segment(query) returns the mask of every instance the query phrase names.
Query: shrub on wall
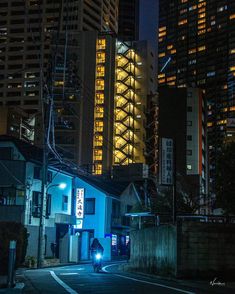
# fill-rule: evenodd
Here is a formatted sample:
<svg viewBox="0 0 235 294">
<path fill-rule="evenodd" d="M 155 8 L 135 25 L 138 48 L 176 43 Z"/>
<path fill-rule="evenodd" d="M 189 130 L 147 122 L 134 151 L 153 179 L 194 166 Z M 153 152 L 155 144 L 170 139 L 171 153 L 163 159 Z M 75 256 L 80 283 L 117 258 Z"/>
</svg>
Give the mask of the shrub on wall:
<svg viewBox="0 0 235 294">
<path fill-rule="evenodd" d="M 25 258 L 27 246 L 27 230 L 22 224 L 14 222 L 0 222 L 0 274 L 7 274 L 8 266 L 9 245 L 11 240 L 15 240 L 16 242 L 16 268 L 21 264 L 23 263 Z"/>
</svg>

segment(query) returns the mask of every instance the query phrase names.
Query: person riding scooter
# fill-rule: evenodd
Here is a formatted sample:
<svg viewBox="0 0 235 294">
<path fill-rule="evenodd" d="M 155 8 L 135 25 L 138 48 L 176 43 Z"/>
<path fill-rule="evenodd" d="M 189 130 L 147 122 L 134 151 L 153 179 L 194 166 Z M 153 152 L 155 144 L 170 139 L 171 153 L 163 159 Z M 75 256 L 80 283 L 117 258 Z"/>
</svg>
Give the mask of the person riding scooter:
<svg viewBox="0 0 235 294">
<path fill-rule="evenodd" d="M 99 272 L 97 271 L 101 270 L 102 264 L 102 260 L 104 249 L 100 243 L 97 238 L 95 238 L 92 243 L 91 246 L 91 251 L 92 261 L 93 267 L 95 272 Z"/>
</svg>

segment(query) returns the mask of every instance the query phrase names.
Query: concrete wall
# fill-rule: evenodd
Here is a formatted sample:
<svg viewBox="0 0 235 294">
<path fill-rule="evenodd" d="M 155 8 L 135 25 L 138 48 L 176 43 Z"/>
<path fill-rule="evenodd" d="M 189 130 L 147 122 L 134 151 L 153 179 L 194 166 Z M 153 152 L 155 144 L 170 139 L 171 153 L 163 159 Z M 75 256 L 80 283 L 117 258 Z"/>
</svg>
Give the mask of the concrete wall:
<svg viewBox="0 0 235 294">
<path fill-rule="evenodd" d="M 137 231 L 132 231 L 130 235 L 131 243 L 131 255 L 130 264 L 132 268 L 137 269 L 141 271 L 154 273 L 158 274 L 169 275 L 169 274 L 174 275 L 176 268 L 176 228 L 172 226 L 165 225 L 154 228 L 149 228 Z"/>
<path fill-rule="evenodd" d="M 202 278 L 211 280 L 216 277 L 222 277 L 225 281 L 235 277 L 235 224 L 230 224 L 187 222 L 178 223 L 177 228 L 170 225 L 164 225 L 154 228 L 150 228 L 131 232 L 131 257 L 129 267 L 136 270 L 163 275 L 172 275 L 181 278 Z"/>
<path fill-rule="evenodd" d="M 201 278 L 210 278 L 221 277 L 227 280 L 235 276 L 235 224 L 224 224 L 216 223 L 218 224 L 208 223 L 185 222 L 178 225 L 178 256 L 177 275 L 178 277 Z"/>
</svg>

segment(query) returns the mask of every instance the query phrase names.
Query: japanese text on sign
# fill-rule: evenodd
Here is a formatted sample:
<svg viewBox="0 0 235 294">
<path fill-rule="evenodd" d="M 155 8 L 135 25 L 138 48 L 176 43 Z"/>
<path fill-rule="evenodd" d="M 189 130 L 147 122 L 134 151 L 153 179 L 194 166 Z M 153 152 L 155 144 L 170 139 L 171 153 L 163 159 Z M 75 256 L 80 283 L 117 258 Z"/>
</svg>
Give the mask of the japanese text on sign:
<svg viewBox="0 0 235 294">
<path fill-rule="evenodd" d="M 82 188 L 78 188 L 76 191 L 76 217 L 79 218 L 83 218 L 84 216 L 84 189 Z"/>
<path fill-rule="evenodd" d="M 160 175 L 161 173 L 161 184 L 166 185 L 172 185 L 173 183 L 173 140 L 168 138 L 162 138 L 161 143 L 161 170 Z"/>
</svg>

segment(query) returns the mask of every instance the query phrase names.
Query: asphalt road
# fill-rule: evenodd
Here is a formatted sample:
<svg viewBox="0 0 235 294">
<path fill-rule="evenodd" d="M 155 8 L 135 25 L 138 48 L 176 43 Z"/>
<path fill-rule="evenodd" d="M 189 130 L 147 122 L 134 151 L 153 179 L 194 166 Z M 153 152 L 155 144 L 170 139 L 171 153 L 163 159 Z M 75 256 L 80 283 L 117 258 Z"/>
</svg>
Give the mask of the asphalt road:
<svg viewBox="0 0 235 294">
<path fill-rule="evenodd" d="M 230 293 L 235 293 L 225 287 L 211 287 L 208 282 L 208 287 L 200 287 L 194 283 L 195 284 L 190 284 L 190 282 L 174 281 L 169 281 L 136 274 L 128 273 L 119 270 L 119 264 L 110 264 L 104 265 L 103 270 L 98 273 L 94 273 L 91 264 L 85 264 L 83 265 L 78 265 L 43 269 L 37 270 L 28 270 L 25 272 L 26 286 L 22 293 L 43 293 L 48 294 L 52 293 L 91 294 L 163 294 L 177 294 L 182 293 L 189 294 Z"/>
</svg>

